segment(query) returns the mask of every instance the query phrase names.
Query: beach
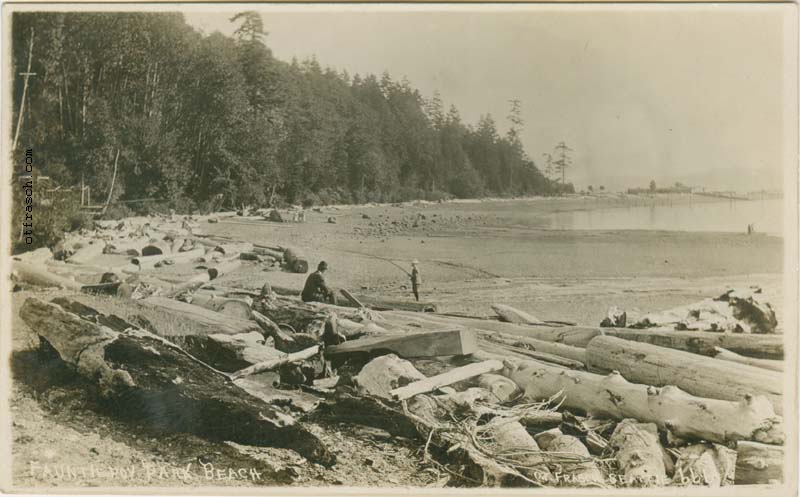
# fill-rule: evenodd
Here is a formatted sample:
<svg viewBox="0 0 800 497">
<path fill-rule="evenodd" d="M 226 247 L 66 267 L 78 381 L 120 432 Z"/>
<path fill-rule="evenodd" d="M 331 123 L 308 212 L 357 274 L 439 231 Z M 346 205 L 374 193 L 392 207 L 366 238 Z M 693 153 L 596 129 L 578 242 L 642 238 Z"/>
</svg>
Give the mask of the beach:
<svg viewBox="0 0 800 497">
<path fill-rule="evenodd" d="M 202 227 L 206 234 L 270 245 L 290 246 L 302 252 L 313 266 L 323 259 L 331 265 L 327 275 L 330 284 L 359 293 L 402 299 L 413 299 L 407 275 L 412 260 L 418 259 L 423 277 L 422 299 L 438 304 L 441 311 L 490 316 L 492 303 L 506 303 L 545 319 L 562 319 L 589 325 L 598 325 L 610 305 L 651 312 L 718 295 L 728 287 L 760 285 L 780 310 L 784 243 L 780 237 L 760 233 L 698 232 L 651 230 L 565 230 L 545 228 L 549 214 L 590 209 L 626 208 L 649 204 L 666 208 L 691 201 L 684 196 L 663 196 L 650 199 L 609 197 L 586 200 L 580 198 L 434 203 L 324 208 L 307 212 L 305 223 L 277 223 L 242 221 L 234 217 Z M 258 289 L 265 283 L 299 290 L 306 276 L 278 271 L 233 275 L 232 285 Z M 694 198 L 698 206 L 719 204 L 719 200 Z"/>
</svg>

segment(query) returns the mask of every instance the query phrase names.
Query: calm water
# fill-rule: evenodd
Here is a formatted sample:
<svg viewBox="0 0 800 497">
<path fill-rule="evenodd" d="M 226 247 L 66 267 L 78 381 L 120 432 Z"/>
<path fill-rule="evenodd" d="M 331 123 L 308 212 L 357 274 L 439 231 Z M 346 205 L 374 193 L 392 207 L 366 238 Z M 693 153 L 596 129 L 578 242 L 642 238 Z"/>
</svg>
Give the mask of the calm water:
<svg viewBox="0 0 800 497">
<path fill-rule="evenodd" d="M 746 233 L 747 224 L 755 224 L 755 232 L 781 235 L 783 231 L 783 199 L 706 202 L 697 202 L 689 204 L 622 207 L 616 207 L 552 213 L 546 217 L 551 229 L 644 230 L 729 232 Z"/>
</svg>

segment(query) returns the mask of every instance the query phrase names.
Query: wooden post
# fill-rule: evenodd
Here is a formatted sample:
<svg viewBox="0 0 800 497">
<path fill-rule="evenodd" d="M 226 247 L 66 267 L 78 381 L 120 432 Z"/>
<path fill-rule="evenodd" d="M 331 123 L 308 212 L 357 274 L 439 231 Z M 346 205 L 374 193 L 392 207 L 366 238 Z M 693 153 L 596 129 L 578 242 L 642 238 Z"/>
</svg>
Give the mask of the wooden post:
<svg viewBox="0 0 800 497">
<path fill-rule="evenodd" d="M 105 213 L 111 201 L 115 180 L 117 174 L 117 170 L 118 160 L 120 154 L 120 150 L 118 147 L 114 162 L 114 166 L 111 183 L 108 196 L 105 204 L 102 210 L 102 213 Z"/>
<path fill-rule="evenodd" d="M 34 31 L 31 27 L 31 35 L 29 45 L 28 63 L 26 72 L 19 74 L 25 77 L 24 78 L 23 92 L 19 112 L 17 125 L 12 146 L 12 152 L 16 149 L 21 128 L 23 121 L 24 111 L 24 107 L 30 76 L 33 76 L 37 73 L 31 73 L 32 55 L 32 51 L 34 43 Z"/>
</svg>

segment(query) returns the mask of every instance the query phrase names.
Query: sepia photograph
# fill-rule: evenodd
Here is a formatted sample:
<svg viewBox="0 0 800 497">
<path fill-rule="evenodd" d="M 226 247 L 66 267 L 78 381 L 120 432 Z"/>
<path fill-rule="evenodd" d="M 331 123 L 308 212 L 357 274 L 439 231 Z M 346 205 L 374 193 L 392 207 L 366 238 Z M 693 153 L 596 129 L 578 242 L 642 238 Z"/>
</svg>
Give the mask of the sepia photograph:
<svg viewBox="0 0 800 497">
<path fill-rule="evenodd" d="M 798 495 L 798 15 L 796 3 L 662 4 L 319 4 L 37 4 L 3 4 L 2 208 L 0 272 L 3 492 L 107 494 L 424 494 L 613 495 L 633 488 L 640 495 Z"/>
</svg>

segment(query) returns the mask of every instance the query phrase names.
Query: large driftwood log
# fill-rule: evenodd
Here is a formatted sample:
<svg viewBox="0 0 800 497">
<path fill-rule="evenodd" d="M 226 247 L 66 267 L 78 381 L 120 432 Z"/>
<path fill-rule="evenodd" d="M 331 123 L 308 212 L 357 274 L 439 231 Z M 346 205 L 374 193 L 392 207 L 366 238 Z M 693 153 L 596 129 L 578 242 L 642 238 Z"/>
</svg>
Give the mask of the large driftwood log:
<svg viewBox="0 0 800 497">
<path fill-rule="evenodd" d="M 286 248 L 283 253 L 286 266 L 291 272 L 298 273 L 308 273 L 309 265 L 307 259 L 294 249 Z"/>
<path fill-rule="evenodd" d="M 159 263 L 167 261 L 171 261 L 175 263 L 189 262 L 204 256 L 205 252 L 202 248 L 198 248 L 189 251 L 163 254 L 147 256 L 134 257 L 131 261 L 134 265 L 136 265 L 141 269 L 149 269 L 154 267 Z"/>
<path fill-rule="evenodd" d="M 93 242 L 85 245 L 81 248 L 75 251 L 75 253 L 66 260 L 69 262 L 75 264 L 89 264 L 102 255 L 105 245 L 104 241 L 97 240 L 93 240 Z"/>
<path fill-rule="evenodd" d="M 584 347 L 594 337 L 602 334 L 608 329 L 596 327 L 564 326 L 555 327 L 541 326 L 529 326 L 490 320 L 439 314 L 402 311 L 388 311 L 382 313 L 383 318 L 394 327 L 401 328 L 407 328 L 409 324 L 417 325 L 424 329 L 432 329 L 453 326 L 459 326 L 481 332 L 499 332 L 551 342 L 555 342 L 576 347 Z"/>
<path fill-rule="evenodd" d="M 409 362 L 399 358 L 393 354 L 387 354 L 374 359 L 365 365 L 354 379 L 360 393 L 392 400 L 391 391 L 395 389 L 409 384 L 413 382 L 425 379 L 424 375 Z"/>
<path fill-rule="evenodd" d="M 764 396 L 771 401 L 776 413 L 782 414 L 782 376 L 778 373 L 758 368 L 705 357 L 690 353 L 622 339 L 614 337 L 596 337 L 588 345 L 586 351 L 587 366 L 601 370 L 618 371 L 626 380 L 656 386 L 674 385 L 691 394 L 703 397 L 727 400 L 739 400 L 752 395 Z"/>
<path fill-rule="evenodd" d="M 657 388 L 628 382 L 620 375 L 615 373 L 605 376 L 579 371 L 568 370 L 533 361 L 515 363 L 508 362 L 502 373 L 513 380 L 525 390 L 525 396 L 533 401 L 549 399 L 561 392 L 563 396 L 562 405 L 566 408 L 579 410 L 595 416 L 616 419 L 634 418 L 642 422 L 652 422 L 680 437 L 697 439 L 723 443 L 740 440 L 753 440 L 771 443 L 783 443 L 784 435 L 781 417 L 776 416 L 770 401 L 763 397 L 746 397 L 736 402 L 695 397 L 671 386 Z"/>
<path fill-rule="evenodd" d="M 238 371 L 251 365 L 278 358 L 283 355 L 277 350 L 264 344 L 264 336 L 257 332 L 234 335 L 219 334 L 203 335 L 188 335 L 174 339 L 182 348 L 197 358 L 221 371 L 230 373 Z"/>
<path fill-rule="evenodd" d="M 658 432 L 655 424 L 649 423 L 640 423 L 632 419 L 624 419 L 617 425 L 609 441 L 611 447 L 617 451 L 615 457 L 618 462 L 620 471 L 620 483 L 624 486 L 664 486 L 666 482 L 666 470 L 663 450 L 659 441 Z"/>
<path fill-rule="evenodd" d="M 498 374 L 489 373 L 483 374 L 476 378 L 476 386 L 487 391 L 493 395 L 501 402 L 507 402 L 515 399 L 521 395 L 522 391 L 518 385 L 508 378 Z"/>
<path fill-rule="evenodd" d="M 546 463 L 548 459 L 542 452 L 537 443 L 520 422 L 513 419 L 498 417 L 494 417 L 485 425 L 481 427 L 481 435 L 492 440 L 487 444 L 493 456 L 503 462 L 509 462 L 521 468 L 520 472 L 532 482 L 541 485 L 548 485 L 553 483 L 553 476 Z"/>
<path fill-rule="evenodd" d="M 492 304 L 492 308 L 499 317 L 500 321 L 518 324 L 529 325 L 544 325 L 543 321 L 536 317 L 528 313 L 504 304 Z"/>
<path fill-rule="evenodd" d="M 784 450 L 782 446 L 769 445 L 761 443 L 742 441 L 737 443 L 737 453 L 735 475 L 735 484 L 766 484 L 779 483 L 783 482 Z"/>
<path fill-rule="evenodd" d="M 125 333 L 118 333 L 104 326 L 84 320 L 56 305 L 30 297 L 19 311 L 24 321 L 56 350 L 62 359 L 85 377 L 97 382 L 100 393 L 114 413 L 121 417 L 163 432 L 187 432 L 213 440 L 290 448 L 312 461 L 332 465 L 336 460 L 319 439 L 289 417 L 235 386 L 223 375 L 203 365 L 174 345 L 144 330 L 132 329 Z"/>
<path fill-rule="evenodd" d="M 472 354 L 478 350 L 475 334 L 468 330 L 457 329 L 431 332 L 381 335 L 348 341 L 339 345 L 331 346 L 326 349 L 326 356 L 341 356 L 347 354 L 357 354 L 372 353 L 378 351 L 389 351 L 406 358 L 443 356 Z"/>
<path fill-rule="evenodd" d="M 717 353 L 714 357 L 721 360 L 744 364 L 774 371 L 782 372 L 784 369 L 784 361 L 780 360 L 761 359 L 743 356 L 720 347 L 714 347 Z"/>
<path fill-rule="evenodd" d="M 525 348 L 533 351 L 546 353 L 570 359 L 581 363 L 585 363 L 585 349 L 554 342 L 550 342 L 527 337 L 512 335 L 504 333 L 492 333 L 480 332 L 479 337 L 490 341 L 519 348 Z"/>
<path fill-rule="evenodd" d="M 783 339 L 782 335 L 764 335 L 695 331 L 613 329 L 603 328 L 605 335 L 681 350 L 712 357 L 716 355 L 715 347 L 720 347 L 745 356 L 768 359 L 783 359 L 784 355 Z"/>
<path fill-rule="evenodd" d="M 247 320 L 251 318 L 251 299 L 228 298 L 217 296 L 215 293 L 198 291 L 192 295 L 191 304 L 196 305 L 227 315 Z"/>
<path fill-rule="evenodd" d="M 702 443 L 687 446 L 678 449 L 678 456 L 672 481 L 673 485 L 683 486 L 700 485 L 714 487 L 733 484 L 736 464 L 737 452 L 721 445 L 715 444 Z"/>
<path fill-rule="evenodd" d="M 318 354 L 320 350 L 320 346 L 316 345 L 298 352 L 287 354 L 281 354 L 275 358 L 271 358 L 265 361 L 259 362 L 241 370 L 235 372 L 234 374 L 230 375 L 233 380 L 256 374 L 261 372 L 274 370 L 284 365 L 302 361 L 310 358 Z"/>
<path fill-rule="evenodd" d="M 38 286 L 53 287 L 57 287 L 79 292 L 83 285 L 75 280 L 58 275 L 48 271 L 44 265 L 36 265 L 14 261 L 12 267 L 12 275 L 15 280 L 20 282 Z"/>
<path fill-rule="evenodd" d="M 562 461 L 554 471 L 555 482 L 561 486 L 578 487 L 605 487 L 605 477 L 594 461 L 585 445 L 577 437 L 563 434 L 557 428 L 549 432 L 550 436 L 535 438 L 543 450 L 550 452 L 573 454 L 585 460 L 573 462 Z"/>
<path fill-rule="evenodd" d="M 415 312 L 436 312 L 438 306 L 434 303 L 428 302 L 418 302 L 410 300 L 406 301 L 381 297 L 370 295 L 358 294 L 360 295 L 351 295 L 359 303 L 374 310 L 380 311 L 399 310 Z M 352 302 L 347 298 L 339 304 L 350 307 L 362 307 L 356 303 Z"/>
<path fill-rule="evenodd" d="M 219 333 L 233 335 L 252 332 L 259 332 L 261 328 L 255 322 L 232 317 L 197 306 L 174 300 L 161 297 L 149 297 L 141 301 L 144 305 L 154 306 L 166 310 L 178 320 L 192 323 L 192 332 L 187 332 L 185 326 L 176 326 L 171 329 L 160 330 L 166 335 L 184 335 L 189 334 L 194 335 Z"/>
</svg>

